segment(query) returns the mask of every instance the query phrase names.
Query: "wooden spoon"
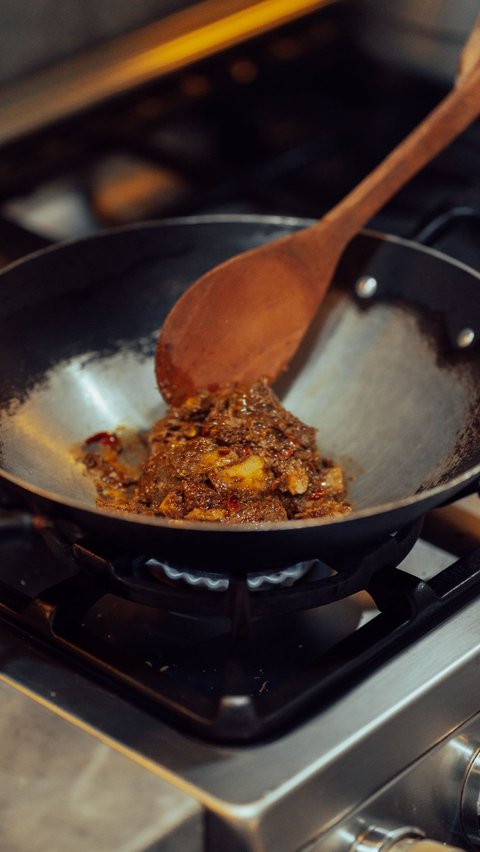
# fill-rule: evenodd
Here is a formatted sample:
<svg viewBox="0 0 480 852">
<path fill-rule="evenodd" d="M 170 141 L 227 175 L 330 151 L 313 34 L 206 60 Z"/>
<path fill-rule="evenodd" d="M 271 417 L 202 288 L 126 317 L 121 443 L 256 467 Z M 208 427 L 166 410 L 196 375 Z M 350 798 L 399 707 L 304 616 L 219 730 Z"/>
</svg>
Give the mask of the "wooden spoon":
<svg viewBox="0 0 480 852">
<path fill-rule="evenodd" d="M 468 126 L 480 114 L 480 16 L 462 52 L 454 88 L 413 132 L 401 143 L 352 191 L 317 223 L 310 227 L 232 258 L 206 273 L 187 290 L 172 309 L 161 330 L 157 347 L 155 368 L 158 385 L 166 401 L 177 405 L 196 389 L 216 386 L 231 382 L 251 382 L 264 377 L 272 381 L 285 369 L 301 342 L 322 301 L 344 249 L 353 237 L 389 199 Z"/>
</svg>

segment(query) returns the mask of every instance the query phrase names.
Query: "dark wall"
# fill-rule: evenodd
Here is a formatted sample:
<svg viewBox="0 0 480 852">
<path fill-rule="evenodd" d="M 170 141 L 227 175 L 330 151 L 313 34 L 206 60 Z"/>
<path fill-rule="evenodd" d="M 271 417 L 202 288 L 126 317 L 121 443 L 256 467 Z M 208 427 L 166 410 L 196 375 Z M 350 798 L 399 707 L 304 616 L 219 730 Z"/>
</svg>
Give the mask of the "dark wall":
<svg viewBox="0 0 480 852">
<path fill-rule="evenodd" d="M 186 0 L 0 0 L 0 84 L 22 76 L 112 37 L 134 29 L 193 3 Z"/>
</svg>

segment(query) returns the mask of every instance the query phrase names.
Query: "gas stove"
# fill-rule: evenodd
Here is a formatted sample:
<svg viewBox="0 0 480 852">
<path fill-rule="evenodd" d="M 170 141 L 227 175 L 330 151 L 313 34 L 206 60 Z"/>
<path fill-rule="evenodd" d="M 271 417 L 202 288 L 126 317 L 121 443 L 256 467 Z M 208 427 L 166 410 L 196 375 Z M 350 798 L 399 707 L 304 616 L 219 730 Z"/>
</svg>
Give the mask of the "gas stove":
<svg viewBox="0 0 480 852">
<path fill-rule="evenodd" d="M 40 518 L 28 535 L 22 508 L 4 501 L 5 541 L 0 557 L 1 743 L 4 767 L 0 843 L 4 849 L 195 850 L 241 852 L 342 852 L 350 850 L 403 848 L 426 836 L 464 848 L 480 845 L 478 766 L 480 750 L 480 703 L 477 686 L 480 651 L 480 512 L 475 495 L 437 511 L 386 540 L 372 552 L 352 554 L 347 582 L 320 559 L 279 571 L 254 572 L 243 579 L 226 571 L 207 574 L 150 559 L 148 554 L 125 554 Z M 5 141 L 0 148 L 0 244 L 6 259 L 56 241 L 147 218 L 225 211 L 320 216 L 378 161 L 444 93 L 438 84 L 383 67 L 360 50 L 350 30 L 348 4 L 332 3 L 317 12 L 90 105 Z M 479 127 L 473 126 L 375 218 L 371 227 L 405 237 L 416 238 L 480 269 L 478 234 L 480 210 Z"/>
<path fill-rule="evenodd" d="M 424 582 L 396 570 L 417 541 L 420 527 L 417 522 L 358 559 L 345 577 L 320 562 L 305 563 L 274 571 L 238 576 L 179 570 L 152 559 L 109 556 L 81 540 L 71 547 L 50 524 L 42 531 L 47 547 L 41 558 L 43 590 L 38 589 L 38 578 L 28 560 L 20 580 L 15 571 L 2 573 L 0 612 L 5 621 L 30 633 L 53 651 L 66 655 L 107 679 L 111 687 L 186 731 L 211 742 L 241 744 L 282 735 L 313 712 L 317 712 L 424 631 L 456 610 L 478 585 L 476 562 L 450 567 L 426 589 Z M 65 575 L 45 579 L 44 563 L 52 562 L 52 554 L 65 565 Z M 348 598 L 358 597 L 350 617 Z"/>
<path fill-rule="evenodd" d="M 2 746 L 16 767 L 15 744 L 7 741 L 8 721 L 19 714 L 27 731 L 28 748 L 20 748 L 21 773 L 29 780 L 31 818 L 38 820 L 52 807 L 64 809 L 63 818 L 55 828 L 56 842 L 72 839 L 88 799 L 90 808 L 112 762 L 130 789 L 127 804 L 116 779 L 110 780 L 112 801 L 99 812 L 99 824 L 86 830 L 87 843 L 102 841 L 101 849 L 118 848 L 118 835 L 111 829 L 112 813 L 137 844 L 147 829 L 160 848 L 267 850 L 364 848 L 355 840 L 369 833 L 369 843 L 386 849 L 394 839 L 428 836 L 466 847 L 465 831 L 475 838 L 478 724 L 477 670 L 480 647 L 478 586 L 480 581 L 480 551 L 459 559 L 419 538 L 417 526 L 396 543 L 407 554 L 398 567 L 379 570 L 368 589 L 322 606 L 297 611 L 255 620 L 250 636 L 243 627 L 236 636 L 225 614 L 195 619 L 170 601 L 167 609 L 145 603 L 145 580 L 137 575 L 136 594 L 118 592 L 119 564 L 106 590 L 104 574 L 95 576 L 93 553 L 79 543 L 76 558 L 90 563 L 90 571 L 79 571 L 58 532 L 47 529 L 31 548 L 4 550 L 2 564 L 0 639 L 3 659 L 0 680 L 5 731 Z M 3 830 L 12 847 L 25 836 L 14 819 L 22 800 L 15 771 Z M 40 791 L 47 778 L 58 800 L 48 808 Z M 155 805 L 140 830 L 139 816 L 145 820 L 143 796 Z M 69 757 L 62 765 L 56 745 L 59 741 Z M 65 565 L 65 579 L 58 580 L 58 561 Z M 188 589 L 187 599 L 195 601 L 196 589 Z M 56 582 L 49 587 L 48 565 Z M 143 801 L 138 813 L 137 790 Z"/>
</svg>

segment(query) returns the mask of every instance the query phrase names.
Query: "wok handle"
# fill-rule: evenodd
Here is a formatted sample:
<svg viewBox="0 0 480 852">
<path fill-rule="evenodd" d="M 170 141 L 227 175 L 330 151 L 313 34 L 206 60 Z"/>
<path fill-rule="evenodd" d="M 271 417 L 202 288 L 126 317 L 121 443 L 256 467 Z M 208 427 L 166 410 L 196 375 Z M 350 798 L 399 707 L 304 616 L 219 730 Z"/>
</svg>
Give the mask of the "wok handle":
<svg viewBox="0 0 480 852">
<path fill-rule="evenodd" d="M 10 548 L 30 544 L 32 535 L 35 528 L 35 521 L 34 516 L 23 510 L 10 508 L 0 508 L 0 547 Z"/>
<path fill-rule="evenodd" d="M 476 495 L 480 498 L 480 480 L 476 479 L 469 482 L 464 488 L 459 491 L 455 492 L 452 496 L 448 497 L 445 501 L 440 504 L 440 506 L 447 506 L 460 500 L 464 498 L 472 495 Z"/>
<path fill-rule="evenodd" d="M 435 247 L 446 236 L 453 232 L 457 225 L 463 226 L 464 220 L 480 220 L 480 208 L 477 189 L 477 195 L 470 191 L 455 196 L 449 203 L 443 203 L 426 215 L 409 235 L 409 238 L 416 242 L 429 247 Z"/>
</svg>

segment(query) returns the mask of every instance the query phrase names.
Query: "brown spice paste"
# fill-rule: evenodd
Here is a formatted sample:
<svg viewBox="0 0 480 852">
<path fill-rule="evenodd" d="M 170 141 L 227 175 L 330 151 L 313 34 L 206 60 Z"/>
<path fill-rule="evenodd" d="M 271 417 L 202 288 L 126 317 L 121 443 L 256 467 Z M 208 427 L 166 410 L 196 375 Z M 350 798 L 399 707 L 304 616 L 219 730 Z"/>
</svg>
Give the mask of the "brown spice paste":
<svg viewBox="0 0 480 852">
<path fill-rule="evenodd" d="M 246 387 L 229 385 L 214 392 L 200 391 L 155 423 L 148 437 L 105 432 L 92 435 L 82 446 L 81 459 L 95 482 L 98 493 L 97 505 L 132 512 L 185 520 L 227 522 L 258 522 L 321 517 L 347 513 L 351 508 L 346 500 L 343 472 L 334 462 L 321 456 L 315 440 L 315 429 L 306 425 L 285 409 L 265 381 Z"/>
</svg>

